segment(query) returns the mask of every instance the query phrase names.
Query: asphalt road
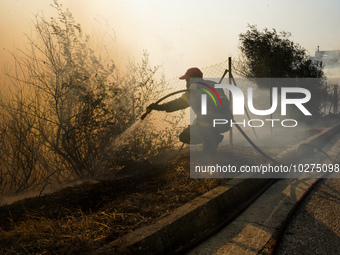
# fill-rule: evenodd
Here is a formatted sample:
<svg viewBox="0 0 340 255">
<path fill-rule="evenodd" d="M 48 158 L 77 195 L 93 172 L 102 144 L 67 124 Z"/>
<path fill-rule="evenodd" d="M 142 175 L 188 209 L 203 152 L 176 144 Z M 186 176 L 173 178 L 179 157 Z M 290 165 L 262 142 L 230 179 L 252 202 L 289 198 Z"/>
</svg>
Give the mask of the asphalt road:
<svg viewBox="0 0 340 255">
<path fill-rule="evenodd" d="M 331 255 L 340 254 L 340 179 L 322 179 L 310 193 L 297 210 L 289 224 L 279 245 L 277 250 L 276 255 L 314 254 Z"/>
</svg>

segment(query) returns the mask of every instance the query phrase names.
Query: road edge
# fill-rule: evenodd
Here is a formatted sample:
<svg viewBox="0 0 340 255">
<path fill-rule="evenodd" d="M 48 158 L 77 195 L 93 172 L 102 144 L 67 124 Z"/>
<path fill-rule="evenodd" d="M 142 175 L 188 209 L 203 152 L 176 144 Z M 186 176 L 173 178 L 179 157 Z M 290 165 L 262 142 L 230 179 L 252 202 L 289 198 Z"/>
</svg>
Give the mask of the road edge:
<svg viewBox="0 0 340 255">
<path fill-rule="evenodd" d="M 96 255 L 107 254 L 166 254 L 171 253 L 188 243 L 212 227 L 231 215 L 255 193 L 272 180 L 270 179 L 232 179 L 226 185 L 218 187 L 174 210 L 172 214 L 151 225 L 142 227 L 102 247 L 91 253 Z M 325 129 L 319 133 L 295 145 L 291 148 L 278 155 L 276 159 L 283 161 L 291 160 L 292 157 L 296 157 L 296 151 L 302 143 L 308 143 L 318 147 L 322 147 L 326 143 L 337 133 L 340 131 L 340 125 Z M 299 157 L 310 154 L 312 148 L 307 147 L 299 151 Z"/>
</svg>

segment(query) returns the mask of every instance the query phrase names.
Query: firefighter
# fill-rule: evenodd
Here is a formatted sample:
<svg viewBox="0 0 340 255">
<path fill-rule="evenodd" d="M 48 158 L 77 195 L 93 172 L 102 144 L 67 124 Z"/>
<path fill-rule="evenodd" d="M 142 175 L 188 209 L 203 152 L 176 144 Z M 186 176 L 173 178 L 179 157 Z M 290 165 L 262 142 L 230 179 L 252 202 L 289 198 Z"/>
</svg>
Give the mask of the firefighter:
<svg viewBox="0 0 340 255">
<path fill-rule="evenodd" d="M 201 114 L 201 95 L 206 93 L 204 91 L 198 88 L 200 84 L 205 84 L 214 87 L 215 82 L 203 79 L 203 74 L 199 68 L 194 67 L 188 69 L 184 75 L 178 78 L 186 81 L 186 88 L 188 89 L 181 97 L 167 103 L 161 104 L 152 104 L 147 107 L 149 111 L 154 110 L 172 112 L 186 108 L 190 106 L 195 113 L 196 117 L 192 124 L 187 127 L 179 136 L 181 142 L 189 144 L 203 144 L 203 151 L 214 152 L 217 148 L 219 144 L 223 139 L 224 136 L 222 134 L 230 129 L 230 125 L 218 125 L 217 127 L 213 127 L 213 119 L 232 119 L 232 115 L 229 109 L 229 102 L 222 89 L 216 89 L 217 92 L 222 101 L 223 109 L 216 107 L 216 106 L 212 98 L 207 97 L 207 114 Z"/>
</svg>

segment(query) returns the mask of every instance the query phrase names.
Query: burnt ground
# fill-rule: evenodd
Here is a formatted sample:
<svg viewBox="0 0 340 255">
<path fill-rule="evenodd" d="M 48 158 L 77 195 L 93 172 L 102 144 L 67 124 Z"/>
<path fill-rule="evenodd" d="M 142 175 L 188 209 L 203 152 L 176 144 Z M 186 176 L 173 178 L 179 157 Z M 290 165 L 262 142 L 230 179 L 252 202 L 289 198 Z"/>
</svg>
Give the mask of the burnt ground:
<svg viewBox="0 0 340 255">
<path fill-rule="evenodd" d="M 153 223 L 158 219 L 170 214 L 174 209 L 188 202 L 227 181 L 223 179 L 190 179 L 189 166 L 189 153 L 185 152 L 174 161 L 162 166 L 156 166 L 140 175 L 119 180 L 101 181 L 95 184 L 85 183 L 75 187 L 69 187 L 51 194 L 22 200 L 9 205 L 0 207 L 0 248 L 1 254 L 32 253 L 61 254 L 77 254 L 93 250 L 126 234 L 141 226 Z M 250 148 L 245 151 L 243 146 L 223 147 L 230 164 L 238 165 L 242 163 L 257 164 L 265 160 Z"/>
<path fill-rule="evenodd" d="M 136 164 L 140 167 L 142 174 L 118 180 L 105 180 L 94 184 L 86 183 L 73 187 L 69 187 L 47 195 L 22 200 L 9 205 L 0 207 L 0 254 L 82 254 L 96 249 L 142 226 L 154 223 L 158 219 L 169 215 L 173 210 L 229 180 L 223 179 L 191 179 L 189 171 L 189 152 L 185 151 L 173 161 L 151 166 L 147 170 L 145 164 L 136 162 L 133 167 L 135 172 Z M 251 147 L 226 145 L 218 150 L 226 154 L 226 161 L 232 165 L 239 166 L 243 164 L 254 165 L 260 164 L 267 161 Z M 262 147 L 266 153 L 273 156 L 297 141 L 296 137 L 284 147 Z M 310 132 L 302 131 L 302 139 L 320 130 L 314 129 Z"/>
</svg>

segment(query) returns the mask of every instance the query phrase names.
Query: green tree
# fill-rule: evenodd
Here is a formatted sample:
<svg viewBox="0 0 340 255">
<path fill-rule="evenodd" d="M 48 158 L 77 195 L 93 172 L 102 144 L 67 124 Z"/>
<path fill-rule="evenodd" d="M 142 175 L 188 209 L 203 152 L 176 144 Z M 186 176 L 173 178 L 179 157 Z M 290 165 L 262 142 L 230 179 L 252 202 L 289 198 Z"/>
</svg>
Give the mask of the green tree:
<svg viewBox="0 0 340 255">
<path fill-rule="evenodd" d="M 280 78 L 320 78 L 324 77 L 322 63 L 315 62 L 311 61 L 304 48 L 289 39 L 291 35 L 290 33 L 283 31 L 278 33 L 275 29 L 271 31 L 266 28 L 262 31 L 259 31 L 255 25 L 250 25 L 248 31 L 239 35 L 240 44 L 239 48 L 243 59 L 243 67 L 241 71 L 242 75 L 246 77 L 269 78 L 269 77 Z"/>
<path fill-rule="evenodd" d="M 312 100 L 308 103 L 309 108 L 313 115 L 320 114 L 322 99 L 327 96 L 327 91 L 324 82 L 324 75 L 322 63 L 313 61 L 309 57 L 305 49 L 298 44 L 290 40 L 291 33 L 283 31 L 278 33 L 275 29 L 271 31 L 266 28 L 260 32 L 255 25 L 249 25 L 248 31 L 239 35 L 240 44 L 239 48 L 241 53 L 241 59 L 236 69 L 239 75 L 250 78 L 319 78 L 312 83 L 304 84 L 299 84 L 300 87 L 306 87 L 312 94 Z M 274 83 L 258 83 L 258 87 L 267 88 L 277 85 Z"/>
</svg>

